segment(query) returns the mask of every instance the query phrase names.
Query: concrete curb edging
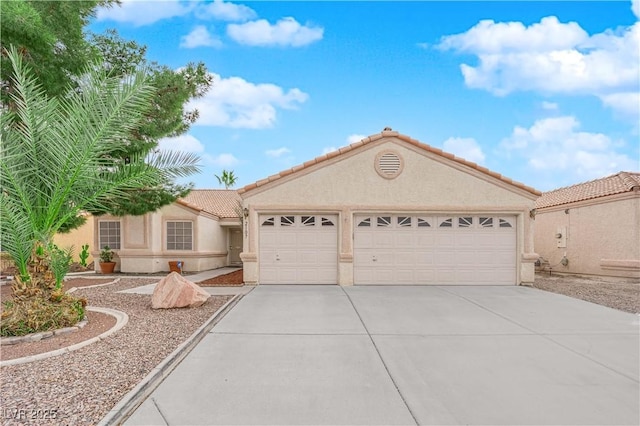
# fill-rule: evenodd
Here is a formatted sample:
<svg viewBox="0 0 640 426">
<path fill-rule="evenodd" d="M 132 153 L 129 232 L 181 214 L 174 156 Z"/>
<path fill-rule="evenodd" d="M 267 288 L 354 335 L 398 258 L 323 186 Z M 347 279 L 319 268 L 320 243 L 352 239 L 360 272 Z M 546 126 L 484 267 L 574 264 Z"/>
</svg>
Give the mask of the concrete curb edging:
<svg viewBox="0 0 640 426">
<path fill-rule="evenodd" d="M 237 304 L 244 294 L 237 294 L 227 302 L 219 309 L 199 328 L 185 341 L 180 345 L 162 361 L 114 406 L 98 424 L 100 426 L 120 425 L 129 417 L 179 364 L 225 315 Z"/>
<path fill-rule="evenodd" d="M 97 336 L 70 346 L 55 350 L 35 355 L 3 361 L 0 361 L 0 367 L 27 363 L 44 359 L 60 355 L 80 349 L 88 345 L 104 339 L 105 338 L 123 328 L 128 323 L 129 317 L 125 312 L 107 308 L 87 306 L 86 310 L 102 313 L 116 317 L 116 323 L 112 328 Z"/>
<path fill-rule="evenodd" d="M 84 289 L 100 287 L 116 284 L 121 280 L 121 278 L 117 278 L 114 280 L 106 283 L 87 286 L 77 287 L 73 287 L 65 292 L 69 294 L 74 292 L 80 289 Z M 69 280 L 70 283 L 73 280 Z"/>
</svg>

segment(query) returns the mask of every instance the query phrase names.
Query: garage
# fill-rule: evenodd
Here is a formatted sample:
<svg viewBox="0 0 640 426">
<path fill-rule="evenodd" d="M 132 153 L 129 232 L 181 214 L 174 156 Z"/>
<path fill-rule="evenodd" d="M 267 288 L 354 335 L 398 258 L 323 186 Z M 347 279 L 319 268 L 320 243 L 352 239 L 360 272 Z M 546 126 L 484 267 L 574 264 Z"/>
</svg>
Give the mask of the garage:
<svg viewBox="0 0 640 426">
<path fill-rule="evenodd" d="M 516 221 L 514 216 L 469 215 L 372 214 L 356 216 L 354 234 L 354 284 L 443 285 L 449 284 L 464 285 L 513 285 L 516 281 Z"/>
<path fill-rule="evenodd" d="M 535 201 L 540 195 L 539 191 L 486 168 L 387 128 L 382 132 L 250 184 L 238 191 L 243 201 L 244 237 L 242 258 L 245 283 L 253 285 L 272 283 L 300 284 L 379 285 L 518 285 L 534 282 L 534 263 L 539 257 L 532 246 L 535 224 Z"/>
<path fill-rule="evenodd" d="M 337 284 L 338 250 L 337 215 L 289 214 L 260 215 L 260 275 L 262 284 Z"/>
</svg>

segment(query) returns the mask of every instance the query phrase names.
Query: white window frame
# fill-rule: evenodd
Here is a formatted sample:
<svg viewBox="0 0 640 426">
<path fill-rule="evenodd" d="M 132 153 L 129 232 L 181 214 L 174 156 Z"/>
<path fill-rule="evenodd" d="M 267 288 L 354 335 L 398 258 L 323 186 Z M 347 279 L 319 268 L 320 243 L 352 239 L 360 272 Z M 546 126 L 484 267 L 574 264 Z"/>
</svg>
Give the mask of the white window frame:
<svg viewBox="0 0 640 426">
<path fill-rule="evenodd" d="M 101 250 L 106 246 L 113 250 L 120 250 L 122 241 L 122 225 L 120 220 L 98 220 L 98 232 L 99 250 Z M 106 239 L 103 235 L 103 224 L 107 224 L 107 232 Z M 117 234 L 114 238 L 110 232 L 116 228 L 117 228 Z M 112 227 L 111 225 L 118 225 Z"/>
<path fill-rule="evenodd" d="M 167 251 L 194 251 L 194 226 L 193 221 L 187 220 L 166 220 L 165 223 L 165 228 L 166 232 L 165 237 L 165 246 Z M 191 233 L 190 238 L 190 248 L 184 248 L 186 241 L 182 241 L 178 242 L 175 238 L 179 236 L 176 234 L 170 236 L 169 228 L 170 224 L 176 224 L 178 223 L 185 224 L 189 224 Z M 170 245 L 170 237 L 174 237 L 175 240 L 171 242 L 173 245 L 173 249 Z M 182 247 L 180 249 L 176 246 L 181 243 Z M 184 239 L 184 234 L 182 236 Z"/>
</svg>

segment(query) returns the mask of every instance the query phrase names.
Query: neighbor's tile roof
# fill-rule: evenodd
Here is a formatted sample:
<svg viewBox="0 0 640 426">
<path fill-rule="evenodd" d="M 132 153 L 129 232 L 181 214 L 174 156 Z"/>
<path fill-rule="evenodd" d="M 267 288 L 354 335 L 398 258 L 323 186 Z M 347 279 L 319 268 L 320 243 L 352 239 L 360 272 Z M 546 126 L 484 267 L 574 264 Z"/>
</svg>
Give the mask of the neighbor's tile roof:
<svg viewBox="0 0 640 426">
<path fill-rule="evenodd" d="M 222 218 L 235 218 L 239 217 L 238 209 L 241 209 L 241 199 L 236 190 L 194 189 L 186 197 L 176 200 L 181 204 L 199 211 L 204 211 Z"/>
<path fill-rule="evenodd" d="M 616 194 L 633 191 L 636 188 L 640 188 L 640 172 L 626 172 L 622 171 L 616 174 L 602 178 L 566 187 L 543 193 L 541 197 L 536 202 L 536 208 L 541 208 L 554 206 L 603 197 Z"/>
<path fill-rule="evenodd" d="M 365 138 L 360 141 L 321 156 L 289 169 L 280 172 L 267 178 L 248 185 L 238 190 L 238 193 L 241 194 L 259 187 L 317 164 L 372 143 L 386 137 L 393 137 L 401 140 L 427 151 L 477 170 L 487 175 L 507 183 L 524 190 L 534 195 L 541 195 L 541 192 L 533 188 L 512 180 L 477 164 L 455 156 L 454 155 L 420 142 L 398 132 L 387 128 L 380 133 Z"/>
</svg>

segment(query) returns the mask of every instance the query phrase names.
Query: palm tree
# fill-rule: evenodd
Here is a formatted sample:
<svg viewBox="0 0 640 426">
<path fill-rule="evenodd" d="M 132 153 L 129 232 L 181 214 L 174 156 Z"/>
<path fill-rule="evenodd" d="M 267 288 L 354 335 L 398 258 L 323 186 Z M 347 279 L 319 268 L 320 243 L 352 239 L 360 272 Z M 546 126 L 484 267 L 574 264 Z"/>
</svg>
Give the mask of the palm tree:
<svg viewBox="0 0 640 426">
<path fill-rule="evenodd" d="M 87 69 L 81 83 L 81 90 L 69 91 L 65 97 L 49 99 L 15 49 L 7 53 L 14 70 L 14 90 L 12 94 L 12 109 L 4 106 L 0 120 L 0 219 L 2 250 L 11 254 L 18 271 L 13 284 L 14 297 L 49 296 L 54 288 L 51 280 L 49 248 L 54 234 L 87 207 L 105 206 L 127 195 L 128 191 L 152 186 L 159 181 L 192 174 L 199 170 L 198 157 L 192 154 L 173 152 L 166 153 L 160 152 L 143 157 L 129 158 L 126 162 L 111 158 L 108 154 L 113 151 L 114 144 L 125 144 L 128 136 L 143 118 L 154 92 L 142 70 L 124 80 L 106 76 L 101 66 L 93 65 Z"/>
<path fill-rule="evenodd" d="M 237 177 L 235 176 L 233 171 L 231 171 L 223 170 L 221 176 L 215 175 L 214 175 L 217 179 L 219 183 L 219 184 L 223 184 L 225 185 L 225 189 L 229 189 L 230 187 L 234 186 L 237 180 Z"/>
</svg>

